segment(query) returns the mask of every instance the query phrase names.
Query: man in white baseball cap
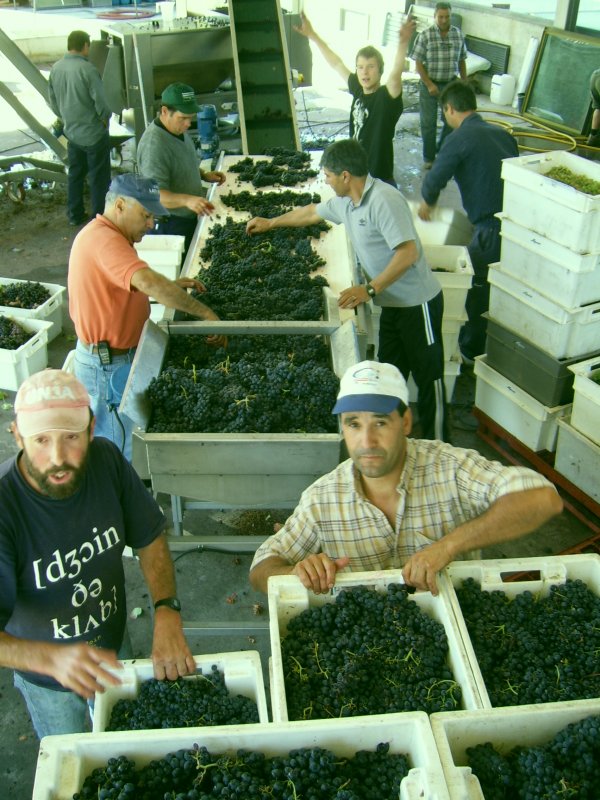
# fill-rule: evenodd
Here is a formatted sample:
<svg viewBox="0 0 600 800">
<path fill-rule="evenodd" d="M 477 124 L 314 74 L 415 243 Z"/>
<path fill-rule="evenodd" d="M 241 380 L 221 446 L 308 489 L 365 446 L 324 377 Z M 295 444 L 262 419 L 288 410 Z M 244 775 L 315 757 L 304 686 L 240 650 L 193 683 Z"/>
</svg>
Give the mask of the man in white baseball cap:
<svg viewBox="0 0 600 800">
<path fill-rule="evenodd" d="M 112 442 L 94 435 L 94 419 L 87 390 L 75 376 L 61 370 L 47 369 L 28 377 L 16 394 L 13 433 L 20 452 L 0 466 L 0 666 L 14 669 L 14 683 L 23 696 L 38 736 L 84 732 L 88 715 L 86 702 L 108 685 L 118 684 L 119 659 L 133 657 L 126 627 L 127 614 L 122 554 L 126 546 L 135 548 L 155 610 L 152 655 L 155 677 L 172 679 L 195 672 L 195 663 L 184 637 L 171 557 L 163 534 L 167 519 L 126 459 Z"/>
<path fill-rule="evenodd" d="M 450 562 L 487 546 L 528 534 L 562 509 L 562 502 L 552 484 L 533 470 L 521 467 L 508 467 L 486 459 L 474 450 L 461 449 L 438 440 L 409 438 L 412 422 L 405 380 L 395 365 L 365 360 L 349 368 L 343 376 L 333 413 L 338 415 L 349 458 L 305 490 L 296 509 L 277 533 L 267 539 L 256 551 L 249 578 L 255 589 L 266 592 L 270 575 L 296 574 L 304 586 L 319 594 L 331 590 L 338 570 L 362 571 L 402 568 L 405 583 L 437 594 L 436 574 Z"/>
</svg>

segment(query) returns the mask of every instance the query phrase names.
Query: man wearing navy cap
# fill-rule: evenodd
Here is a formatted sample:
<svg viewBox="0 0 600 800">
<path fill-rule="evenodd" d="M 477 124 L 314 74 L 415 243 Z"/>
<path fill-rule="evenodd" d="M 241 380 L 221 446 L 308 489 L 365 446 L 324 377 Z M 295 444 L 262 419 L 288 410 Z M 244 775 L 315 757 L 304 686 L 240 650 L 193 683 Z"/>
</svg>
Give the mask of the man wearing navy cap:
<svg viewBox="0 0 600 800">
<path fill-rule="evenodd" d="M 186 289 L 206 290 L 201 282 L 185 278 L 172 281 L 151 269 L 138 255 L 133 245 L 154 227 L 155 216 L 168 216 L 168 211 L 161 205 L 158 185 L 154 180 L 131 174 L 123 174 L 114 178 L 107 193 L 104 213 L 85 226 L 75 239 L 70 254 L 68 276 L 69 310 L 78 337 L 74 372 L 89 392 L 96 421 L 96 434 L 108 438 L 120 447 L 126 457 L 131 461 L 131 446 L 132 420 L 116 412 L 120 399 L 116 394 L 115 381 L 129 369 L 144 325 L 150 314 L 149 297 L 167 306 L 190 314 L 203 320 L 218 320 L 217 315 L 205 305 L 187 294 Z M 224 337 L 208 337 L 213 344 L 225 344 Z"/>
<path fill-rule="evenodd" d="M 200 166 L 195 144 L 187 132 L 196 118 L 199 107 L 196 101 L 193 87 L 182 83 L 173 83 L 166 87 L 161 96 L 161 105 L 158 115 L 147 128 L 141 138 L 137 150 L 138 169 L 142 175 L 155 179 L 159 186 L 161 203 L 172 213 L 167 219 L 161 220 L 154 233 L 185 235 L 185 254 L 188 250 L 199 216 L 210 215 L 215 208 L 206 198 L 206 191 L 202 182 L 222 184 L 226 176 L 220 171 L 203 171 Z"/>
<path fill-rule="evenodd" d="M 553 486 L 535 471 L 521 467 L 505 467 L 497 462 L 487 460 L 473 450 L 465 450 L 440 441 L 409 438 L 412 422 L 406 382 L 397 368 L 387 363 L 364 361 L 349 368 L 341 379 L 340 391 L 332 413 L 339 415 L 341 429 L 350 458 L 307 488 L 286 524 L 256 550 L 249 579 L 255 589 L 266 592 L 270 575 L 295 574 L 305 587 L 316 593 L 328 592 L 333 587 L 337 570 L 364 571 L 402 568 L 405 583 L 437 594 L 436 574 L 450 562 L 496 543 L 513 539 L 532 531 L 562 509 L 562 502 Z"/>
</svg>

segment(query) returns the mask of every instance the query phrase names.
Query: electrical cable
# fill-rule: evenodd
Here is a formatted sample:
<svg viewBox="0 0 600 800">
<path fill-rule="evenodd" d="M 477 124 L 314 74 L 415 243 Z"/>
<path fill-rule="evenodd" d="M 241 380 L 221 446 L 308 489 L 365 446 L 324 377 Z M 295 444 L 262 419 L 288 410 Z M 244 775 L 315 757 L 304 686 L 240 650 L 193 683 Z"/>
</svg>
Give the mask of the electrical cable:
<svg viewBox="0 0 600 800">
<path fill-rule="evenodd" d="M 175 563 L 182 558 L 191 554 L 199 554 L 210 551 L 224 554 L 237 555 L 251 555 L 247 550 L 234 550 L 227 548 L 223 548 L 216 546 L 199 544 L 195 548 L 184 551 L 171 560 Z"/>
<path fill-rule="evenodd" d="M 532 123 L 517 112 L 513 112 L 493 109 L 479 109 L 480 114 L 502 115 L 531 125 L 532 130 L 515 130 L 512 124 L 488 118 L 488 122 L 495 124 L 508 130 L 517 140 L 520 137 L 552 142 L 568 145 L 568 151 L 572 151 L 577 149 L 578 143 L 572 135 L 558 131 L 548 126 L 538 122 Z M 556 148 L 547 148 L 539 149 L 523 145 L 519 145 L 519 149 L 539 153 L 548 152 Z M 543 133 L 539 133 L 538 130 L 549 132 L 552 135 L 547 135 Z"/>
</svg>

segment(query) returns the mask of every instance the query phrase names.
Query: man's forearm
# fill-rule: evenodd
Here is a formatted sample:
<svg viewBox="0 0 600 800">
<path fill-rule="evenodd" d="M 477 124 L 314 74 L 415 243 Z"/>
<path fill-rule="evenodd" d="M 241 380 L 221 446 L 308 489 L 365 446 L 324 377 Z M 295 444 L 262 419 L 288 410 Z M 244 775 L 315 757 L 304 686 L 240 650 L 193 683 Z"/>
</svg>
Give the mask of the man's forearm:
<svg viewBox="0 0 600 800">
<path fill-rule="evenodd" d="M 533 531 L 549 519 L 562 511 L 563 503 L 556 491 L 551 487 L 542 487 L 519 492 L 514 492 L 503 496 L 493 503 L 488 510 L 478 517 L 458 527 L 451 533 L 444 536 L 444 543 L 449 549 L 452 560 L 463 553 L 514 539 Z"/>
<path fill-rule="evenodd" d="M 269 228 L 290 227 L 303 227 L 320 223 L 322 219 L 315 211 L 315 204 L 296 208 L 284 214 L 269 220 Z"/>
<path fill-rule="evenodd" d="M 135 288 L 169 308 L 173 308 L 205 320 L 216 320 L 217 316 L 210 308 L 192 297 L 183 289 L 176 284 L 150 268 L 138 270 L 131 279 L 131 283 Z"/>
<path fill-rule="evenodd" d="M 427 87 L 430 87 L 433 83 L 428 74 L 428 72 L 423 62 L 417 60 L 415 63 L 417 72 L 420 78 Z"/>
<path fill-rule="evenodd" d="M 176 584 L 173 563 L 165 537 L 162 534 L 149 545 L 137 551 L 145 581 L 150 592 L 153 603 L 166 597 L 170 597 L 176 595 Z"/>
<path fill-rule="evenodd" d="M 271 556 L 258 563 L 256 566 L 251 569 L 249 577 L 251 585 L 256 590 L 267 594 L 268 580 L 271 575 L 283 575 L 292 574 L 294 566 L 279 556 Z"/>
<path fill-rule="evenodd" d="M 396 249 L 393 257 L 383 271 L 377 276 L 369 281 L 378 295 L 400 278 L 414 264 L 418 256 L 418 252 L 415 241 L 411 240 L 401 245 Z M 368 264 L 366 268 L 368 271 Z"/>
<path fill-rule="evenodd" d="M 0 632 L 0 665 L 7 668 L 34 672 L 42 674 L 48 674 L 47 667 L 50 662 L 48 655 L 48 649 L 54 645 L 48 643 L 18 638 L 4 632 Z"/>
</svg>

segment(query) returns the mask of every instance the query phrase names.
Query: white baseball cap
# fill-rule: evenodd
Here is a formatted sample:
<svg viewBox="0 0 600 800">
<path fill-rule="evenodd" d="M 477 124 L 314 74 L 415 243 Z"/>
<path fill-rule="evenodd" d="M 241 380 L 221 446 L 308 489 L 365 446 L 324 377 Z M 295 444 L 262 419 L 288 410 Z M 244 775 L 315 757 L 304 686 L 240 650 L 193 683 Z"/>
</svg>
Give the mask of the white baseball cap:
<svg viewBox="0 0 600 800">
<path fill-rule="evenodd" d="M 400 401 L 408 408 L 409 402 L 409 394 L 406 382 L 400 371 L 394 366 L 388 363 L 369 361 L 363 361 L 347 369 L 340 382 L 340 388 L 332 414 L 361 411 L 388 414 L 397 408 Z"/>
</svg>

